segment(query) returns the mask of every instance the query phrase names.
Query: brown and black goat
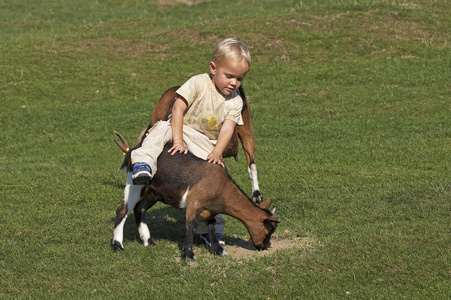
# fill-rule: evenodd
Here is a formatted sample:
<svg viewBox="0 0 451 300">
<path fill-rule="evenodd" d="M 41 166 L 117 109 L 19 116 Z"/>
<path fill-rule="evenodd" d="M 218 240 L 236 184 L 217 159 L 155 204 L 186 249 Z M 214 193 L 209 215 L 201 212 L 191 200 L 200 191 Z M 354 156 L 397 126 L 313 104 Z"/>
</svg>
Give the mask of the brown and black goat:
<svg viewBox="0 0 451 300">
<path fill-rule="evenodd" d="M 266 200 L 258 206 L 235 184 L 224 168 L 218 165 L 209 163 L 189 153 L 170 155 L 167 145 L 158 159 L 158 169 L 149 186 L 132 185 L 131 173 L 130 152 L 126 143 L 122 136 L 118 135 L 124 143 L 117 143 L 126 154 L 123 165 L 127 170 L 127 179 L 124 196 L 124 201 L 117 210 L 112 246 L 115 251 L 123 249 L 123 228 L 128 214 L 134 209 L 136 223 L 142 240 L 145 246 L 154 244 L 144 218 L 145 212 L 159 201 L 179 209 L 186 209 L 186 234 L 182 249 L 182 258 L 191 260 L 195 258 L 192 248 L 193 242 L 193 234 L 196 229 L 199 217 L 205 220 L 208 227 L 211 239 L 211 250 L 217 255 L 227 255 L 217 240 L 214 227 L 214 216 L 218 214 L 225 214 L 233 217 L 241 221 L 247 229 L 254 245 L 257 250 L 264 250 L 269 247 L 271 234 L 275 231 L 278 221 L 274 215 L 274 211 L 269 210 L 270 200 Z"/>
<path fill-rule="evenodd" d="M 223 157 L 234 157 L 236 161 L 238 159 L 239 141 L 240 140 L 247 160 L 248 172 L 251 181 L 252 189 L 252 200 L 256 203 L 260 203 L 262 198 L 258 183 L 257 168 L 254 160 L 255 146 L 255 137 L 252 129 L 251 116 L 251 110 L 242 86 L 241 85 L 238 91 L 243 100 L 243 106 L 242 113 L 243 125 L 237 125 L 231 140 L 223 153 Z M 175 86 L 167 90 L 161 97 L 155 107 L 151 116 L 150 124 L 140 134 L 137 142 L 137 146 L 141 145 L 146 133 L 157 121 L 164 120 L 164 121 L 168 120 L 172 110 L 172 106 L 177 95 L 176 92 L 179 87 Z"/>
</svg>

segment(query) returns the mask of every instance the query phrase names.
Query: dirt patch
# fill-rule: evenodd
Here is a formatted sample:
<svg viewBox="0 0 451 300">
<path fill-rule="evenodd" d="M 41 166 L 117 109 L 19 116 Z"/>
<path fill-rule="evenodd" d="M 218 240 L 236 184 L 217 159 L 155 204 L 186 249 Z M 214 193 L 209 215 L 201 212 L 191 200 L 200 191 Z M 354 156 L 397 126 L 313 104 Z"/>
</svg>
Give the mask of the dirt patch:
<svg viewBox="0 0 451 300">
<path fill-rule="evenodd" d="M 271 245 L 267 250 L 259 251 L 255 249 L 251 240 L 246 238 L 241 238 L 234 236 L 230 237 L 226 237 L 226 244 L 223 249 L 227 252 L 227 256 L 223 259 L 230 259 L 231 263 L 236 258 L 239 262 L 242 259 L 254 259 L 260 257 L 273 255 L 281 250 L 292 249 L 299 249 L 308 253 L 312 253 L 318 248 L 324 246 L 315 239 L 310 237 L 297 235 L 293 237 L 291 232 L 287 230 L 280 236 L 271 236 Z M 202 263 L 200 265 L 197 260 L 190 263 L 190 267 L 197 267 L 201 265 L 203 266 L 213 258 L 213 254 L 211 253 L 204 253 Z M 194 247 L 193 250 L 196 257 L 200 257 L 202 251 L 205 251 L 206 247 L 204 244 L 200 244 L 200 246 Z M 176 254 L 180 253 L 179 247 L 175 244 L 171 244 Z M 174 259 L 178 264 L 182 261 L 181 257 L 179 256 Z"/>
<path fill-rule="evenodd" d="M 306 237 L 284 238 L 276 236 L 271 237 L 271 246 L 267 250 L 261 251 L 257 251 L 253 245 L 252 241 L 234 237 L 227 240 L 227 244 L 224 248 L 230 257 L 237 258 L 245 258 L 260 257 L 274 254 L 275 253 L 280 250 L 287 249 L 292 249 L 296 248 L 310 251 L 315 249 L 315 244 L 318 244 L 314 239 Z"/>
<path fill-rule="evenodd" d="M 183 3 L 189 6 L 197 4 L 208 1 L 209 0 L 159 0 L 159 5 L 175 5 L 178 3 Z"/>
</svg>

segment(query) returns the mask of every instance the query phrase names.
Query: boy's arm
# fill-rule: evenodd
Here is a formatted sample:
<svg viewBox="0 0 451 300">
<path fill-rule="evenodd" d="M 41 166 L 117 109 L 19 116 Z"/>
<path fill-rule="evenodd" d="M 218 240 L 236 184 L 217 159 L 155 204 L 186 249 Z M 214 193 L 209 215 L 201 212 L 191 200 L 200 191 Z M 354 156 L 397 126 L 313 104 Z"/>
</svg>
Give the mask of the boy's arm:
<svg viewBox="0 0 451 300">
<path fill-rule="evenodd" d="M 212 152 L 208 155 L 207 160 L 208 162 L 221 165 L 224 168 L 224 164 L 222 160 L 222 154 L 225 149 L 230 141 L 234 132 L 234 131 L 236 124 L 234 121 L 226 119 L 223 123 L 222 127 L 221 127 L 217 142 Z"/>
<path fill-rule="evenodd" d="M 185 112 L 187 108 L 187 104 L 186 100 L 182 97 L 178 96 L 173 105 L 172 111 L 171 124 L 172 133 L 173 145 L 168 151 L 173 155 L 178 152 L 186 154 L 188 151 L 184 144 L 183 137 L 183 117 Z"/>
</svg>

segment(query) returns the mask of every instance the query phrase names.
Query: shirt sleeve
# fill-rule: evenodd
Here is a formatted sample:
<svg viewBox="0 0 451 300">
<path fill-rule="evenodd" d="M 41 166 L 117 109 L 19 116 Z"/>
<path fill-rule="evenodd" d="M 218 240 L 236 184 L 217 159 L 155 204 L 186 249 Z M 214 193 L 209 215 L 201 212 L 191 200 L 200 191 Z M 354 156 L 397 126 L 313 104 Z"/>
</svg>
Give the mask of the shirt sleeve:
<svg viewBox="0 0 451 300">
<path fill-rule="evenodd" d="M 189 108 L 198 96 L 200 90 L 198 76 L 193 76 L 195 77 L 192 77 L 179 88 L 176 92 L 176 94 L 177 94 L 184 98 L 187 102 Z"/>
<path fill-rule="evenodd" d="M 230 110 L 226 113 L 225 119 L 234 121 L 238 125 L 242 125 L 244 124 L 242 118 L 241 113 L 243 106 L 243 101 L 242 99 L 239 95 L 233 99 L 228 101 L 232 101 Z"/>
</svg>

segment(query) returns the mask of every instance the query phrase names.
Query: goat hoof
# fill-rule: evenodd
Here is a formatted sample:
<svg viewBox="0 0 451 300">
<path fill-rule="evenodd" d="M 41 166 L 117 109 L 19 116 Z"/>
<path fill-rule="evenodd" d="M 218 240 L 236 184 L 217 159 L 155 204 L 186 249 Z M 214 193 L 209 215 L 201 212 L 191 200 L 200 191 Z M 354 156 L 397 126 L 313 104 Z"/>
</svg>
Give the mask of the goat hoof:
<svg viewBox="0 0 451 300">
<path fill-rule="evenodd" d="M 211 249 L 214 254 L 220 256 L 227 256 L 227 252 L 220 246 L 218 245 L 217 247 L 213 246 L 212 247 Z"/>
<path fill-rule="evenodd" d="M 149 240 L 143 242 L 143 244 L 145 247 L 152 246 L 156 246 L 156 245 L 152 238 L 147 239 Z"/>
<path fill-rule="evenodd" d="M 254 203 L 258 204 L 262 202 L 262 196 L 259 190 L 255 190 L 252 195 L 252 199 Z"/>
<path fill-rule="evenodd" d="M 114 252 L 123 251 L 124 249 L 124 248 L 121 243 L 115 240 L 112 240 L 111 245 Z"/>
<path fill-rule="evenodd" d="M 194 254 L 193 253 L 191 254 L 186 255 L 182 254 L 182 259 L 184 260 L 188 260 L 190 262 L 196 261 L 194 260 L 196 259 Z"/>
<path fill-rule="evenodd" d="M 183 260 L 189 259 L 188 260 L 191 262 L 195 260 L 195 256 L 193 251 L 191 250 L 193 249 L 186 249 L 188 250 L 182 249 L 182 254 L 181 256 Z"/>
</svg>

